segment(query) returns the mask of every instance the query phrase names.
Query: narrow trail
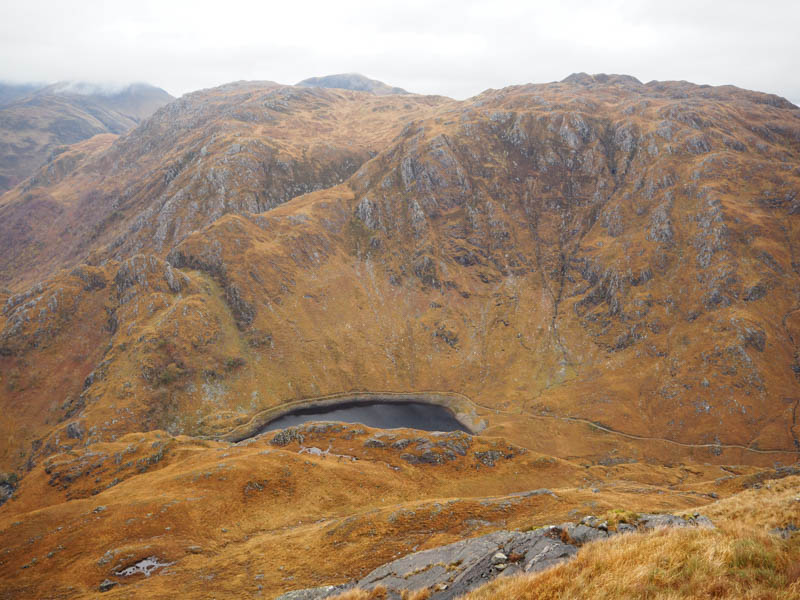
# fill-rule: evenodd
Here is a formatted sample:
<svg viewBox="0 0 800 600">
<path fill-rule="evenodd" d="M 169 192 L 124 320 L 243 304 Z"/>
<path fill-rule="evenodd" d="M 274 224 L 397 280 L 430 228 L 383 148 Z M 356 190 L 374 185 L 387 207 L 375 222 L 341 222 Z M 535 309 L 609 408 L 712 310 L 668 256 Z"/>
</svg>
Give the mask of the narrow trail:
<svg viewBox="0 0 800 600">
<path fill-rule="evenodd" d="M 795 454 L 800 455 L 800 451 L 772 449 L 759 449 L 737 444 L 719 444 L 715 443 L 695 444 L 681 442 L 665 438 L 636 435 L 613 429 L 590 420 L 578 417 L 555 415 L 532 414 L 521 411 L 517 412 L 504 411 L 476 403 L 466 396 L 460 395 L 472 405 L 493 413 L 532 419 L 552 419 L 588 425 L 603 432 L 631 439 L 666 443 L 689 448 L 727 448 L 744 450 L 750 452 L 764 454 Z"/>
<path fill-rule="evenodd" d="M 495 414 L 541 420 L 555 420 L 586 425 L 603 432 L 633 440 L 664 443 L 686 448 L 706 449 L 710 448 L 719 449 L 735 449 L 760 454 L 787 454 L 800 456 L 800 450 L 759 449 L 737 444 L 708 443 L 698 444 L 687 443 L 665 438 L 646 436 L 628 433 L 614 429 L 584 418 L 551 414 L 533 414 L 522 411 L 507 411 L 487 406 L 476 402 L 462 393 L 445 391 L 422 390 L 424 391 L 404 392 L 374 391 L 346 392 L 302 399 L 279 405 L 266 410 L 273 410 L 277 408 L 288 411 L 301 407 L 311 405 L 316 402 L 340 399 L 358 398 L 363 399 L 380 399 L 401 398 L 413 396 L 421 397 L 425 395 L 456 398 L 475 409 Z M 243 427 L 248 427 L 249 423 L 234 428 L 228 435 Z"/>
</svg>

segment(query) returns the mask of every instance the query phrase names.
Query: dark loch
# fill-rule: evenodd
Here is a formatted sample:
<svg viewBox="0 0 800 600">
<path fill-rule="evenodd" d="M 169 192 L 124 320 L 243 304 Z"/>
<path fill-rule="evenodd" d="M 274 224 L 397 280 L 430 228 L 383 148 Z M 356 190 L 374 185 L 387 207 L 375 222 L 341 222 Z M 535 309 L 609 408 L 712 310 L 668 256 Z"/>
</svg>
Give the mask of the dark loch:
<svg viewBox="0 0 800 600">
<path fill-rule="evenodd" d="M 321 407 L 311 407 L 292 411 L 266 424 L 258 433 L 276 430 L 315 421 L 333 421 L 362 424 L 371 427 L 386 429 L 397 428 L 410 428 L 429 431 L 458 431 L 471 432 L 455 418 L 451 412 L 442 406 L 418 402 L 390 402 L 377 400 L 366 403 L 356 403 L 348 402 Z"/>
</svg>

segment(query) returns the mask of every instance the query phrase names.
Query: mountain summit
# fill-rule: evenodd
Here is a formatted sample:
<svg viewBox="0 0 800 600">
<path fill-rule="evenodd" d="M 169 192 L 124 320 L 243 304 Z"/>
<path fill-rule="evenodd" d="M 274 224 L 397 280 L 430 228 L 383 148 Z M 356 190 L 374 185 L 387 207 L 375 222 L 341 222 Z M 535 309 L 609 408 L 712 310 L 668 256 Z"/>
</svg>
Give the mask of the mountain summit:
<svg viewBox="0 0 800 600">
<path fill-rule="evenodd" d="M 313 77 L 300 81 L 295 85 L 303 87 L 315 87 L 345 89 L 356 91 L 364 91 L 379 95 L 404 94 L 409 94 L 409 92 L 399 87 L 393 87 L 380 81 L 368 78 L 363 75 L 355 73 L 347 73 L 345 74 L 337 74 L 319 77 Z"/>
</svg>

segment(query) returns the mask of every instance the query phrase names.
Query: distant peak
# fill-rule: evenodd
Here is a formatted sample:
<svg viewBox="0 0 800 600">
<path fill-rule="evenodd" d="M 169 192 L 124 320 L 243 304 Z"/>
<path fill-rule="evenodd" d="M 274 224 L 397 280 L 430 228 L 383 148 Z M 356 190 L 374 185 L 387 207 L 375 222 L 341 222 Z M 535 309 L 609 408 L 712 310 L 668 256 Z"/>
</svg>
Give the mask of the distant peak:
<svg viewBox="0 0 800 600">
<path fill-rule="evenodd" d="M 47 92 L 57 94 L 72 94 L 86 96 L 115 96 L 134 93 L 138 94 L 155 91 L 166 93 L 161 89 L 146 83 L 137 82 L 133 83 L 121 83 L 74 81 L 62 81 L 51 85 L 43 90 Z"/>
<path fill-rule="evenodd" d="M 561 83 L 570 83 L 582 85 L 603 84 L 609 84 L 642 85 L 642 82 L 633 76 L 622 74 L 607 74 L 603 73 L 595 74 L 588 74 L 584 72 L 574 73 L 563 79 Z"/>
<path fill-rule="evenodd" d="M 325 76 L 308 78 L 297 83 L 296 86 L 307 87 L 315 87 L 344 89 L 369 92 L 378 95 L 403 94 L 410 94 L 405 90 L 398 87 L 392 87 L 383 82 L 369 78 L 363 75 L 355 73 L 346 73 Z"/>
</svg>

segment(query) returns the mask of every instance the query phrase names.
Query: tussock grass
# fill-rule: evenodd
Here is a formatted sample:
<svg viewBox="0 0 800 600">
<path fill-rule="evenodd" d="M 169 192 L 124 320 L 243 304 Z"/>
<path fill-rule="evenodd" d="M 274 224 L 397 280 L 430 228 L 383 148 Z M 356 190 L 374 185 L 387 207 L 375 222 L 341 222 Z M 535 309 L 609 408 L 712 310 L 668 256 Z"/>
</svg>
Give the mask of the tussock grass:
<svg viewBox="0 0 800 600">
<path fill-rule="evenodd" d="M 669 600 L 733 599 L 752 600 L 800 600 L 800 532 L 785 540 L 768 532 L 772 529 L 793 523 L 800 526 L 800 476 L 766 482 L 762 489 L 746 491 L 700 509 L 716 523 L 716 529 L 690 528 L 661 529 L 645 534 L 630 534 L 584 545 L 573 560 L 537 574 L 496 579 L 465 596 L 460 600 L 534 600 L 573 599 L 611 600 L 624 599 Z M 336 600 L 376 600 L 385 598 L 385 589 L 371 592 L 356 590 L 337 596 Z M 608 513 L 609 524 L 635 520 L 635 514 L 619 510 Z M 417 593 L 404 593 L 403 600 L 424 600 L 430 596 Z"/>
<path fill-rule="evenodd" d="M 800 572 L 797 568 L 798 546 L 764 533 L 742 528 L 734 531 L 719 531 L 695 529 L 662 530 L 643 535 L 628 535 L 606 542 L 590 544 L 580 550 L 575 560 L 536 575 L 496 580 L 466 596 L 464 600 L 482 600 L 512 598 L 523 600 L 589 598 L 597 600 L 622 598 L 675 599 L 727 598 L 788 600 L 800 598 Z"/>
<path fill-rule="evenodd" d="M 372 590 L 367 591 L 359 589 L 350 590 L 331 598 L 330 600 L 386 600 L 388 597 L 386 589 L 380 586 Z M 428 600 L 431 594 L 430 590 L 426 589 L 412 591 L 404 591 L 402 595 L 402 600 Z"/>
<path fill-rule="evenodd" d="M 717 524 L 717 529 L 664 529 L 645 534 L 624 535 L 611 540 L 589 544 L 582 548 L 574 560 L 538 574 L 497 579 L 465 596 L 463 600 L 492 600 L 503 599 L 536 600 L 591 598 L 595 600 L 634 598 L 665 600 L 711 599 L 716 598 L 774 600 L 800 600 L 800 534 L 785 540 L 769 533 L 770 529 L 800 522 L 800 476 L 770 482 L 761 489 L 746 491 L 702 509 Z"/>
<path fill-rule="evenodd" d="M 372 590 L 366 591 L 367 590 L 357 589 L 349 590 L 330 598 L 330 600 L 386 600 L 388 597 L 386 589 L 382 585 Z"/>
</svg>

